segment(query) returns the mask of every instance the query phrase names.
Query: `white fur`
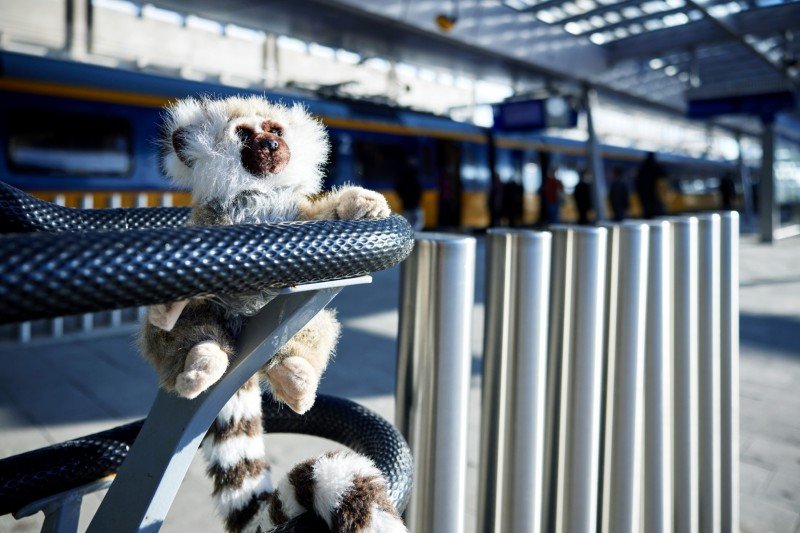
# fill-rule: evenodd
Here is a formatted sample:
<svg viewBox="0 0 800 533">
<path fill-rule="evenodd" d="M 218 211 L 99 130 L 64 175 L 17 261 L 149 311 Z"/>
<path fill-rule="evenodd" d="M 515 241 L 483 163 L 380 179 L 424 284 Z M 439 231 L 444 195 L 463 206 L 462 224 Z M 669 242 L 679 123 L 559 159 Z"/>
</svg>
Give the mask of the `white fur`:
<svg viewBox="0 0 800 533">
<path fill-rule="evenodd" d="M 325 520 L 329 527 L 332 528 L 332 514 L 340 505 L 344 494 L 352 488 L 354 476 L 381 476 L 380 472 L 368 458 L 352 453 L 338 453 L 330 457 L 322 456 L 314 464 L 314 478 L 315 482 L 314 505 L 316 513 Z"/>
<path fill-rule="evenodd" d="M 272 491 L 271 481 L 269 475 L 263 474 L 253 478 L 245 478 L 241 487 L 237 489 L 227 488 L 220 491 L 215 497 L 219 512 L 224 516 L 236 510 L 241 509 L 248 505 L 253 495 Z"/>
<path fill-rule="evenodd" d="M 408 530 L 402 521 L 396 517 L 379 509 L 378 507 L 373 505 L 371 509 L 371 520 L 367 526 L 352 533 L 408 533 Z"/>
<path fill-rule="evenodd" d="M 265 501 L 261 503 L 257 512 L 243 530 L 243 533 L 255 533 L 258 531 L 265 532 L 274 525 L 270 517 L 270 505 L 268 501 Z"/>
<path fill-rule="evenodd" d="M 323 124 L 309 115 L 303 106 L 296 104 L 289 106 L 269 102 L 260 96 L 228 98 L 222 100 L 202 99 L 183 99 L 167 110 L 164 142 L 166 146 L 164 162 L 165 171 L 175 183 L 191 189 L 194 203 L 205 203 L 213 199 L 232 198 L 244 190 L 255 190 L 268 194 L 282 189 L 303 196 L 320 192 L 322 177 L 322 167 L 328 157 L 329 143 Z M 279 174 L 255 177 L 241 166 L 241 142 L 235 132 L 237 126 L 247 124 L 258 132 L 265 119 L 275 120 L 284 127 L 284 139 L 291 153 L 287 166 Z M 172 132 L 183 127 L 186 146 L 183 151 L 192 162 L 191 167 L 183 163 L 171 148 Z"/>
<path fill-rule="evenodd" d="M 293 485 L 289 482 L 288 476 L 284 476 L 278 483 L 277 490 L 277 494 L 282 504 L 283 513 L 290 519 L 299 515 L 306 511 L 299 503 L 296 498 Z"/>
<path fill-rule="evenodd" d="M 260 436 L 252 437 L 241 435 L 224 440 L 221 442 L 214 442 L 213 439 L 206 439 L 203 444 L 203 450 L 209 464 L 214 464 L 226 469 L 235 465 L 243 459 L 248 459 L 252 460 L 263 459 L 265 455 L 264 443 Z"/>
<path fill-rule="evenodd" d="M 253 418 L 261 416 L 261 397 L 259 388 L 254 387 L 253 389 L 241 390 L 236 394 L 227 402 L 218 415 L 217 419 L 226 424 L 238 423 L 240 420 Z"/>
</svg>

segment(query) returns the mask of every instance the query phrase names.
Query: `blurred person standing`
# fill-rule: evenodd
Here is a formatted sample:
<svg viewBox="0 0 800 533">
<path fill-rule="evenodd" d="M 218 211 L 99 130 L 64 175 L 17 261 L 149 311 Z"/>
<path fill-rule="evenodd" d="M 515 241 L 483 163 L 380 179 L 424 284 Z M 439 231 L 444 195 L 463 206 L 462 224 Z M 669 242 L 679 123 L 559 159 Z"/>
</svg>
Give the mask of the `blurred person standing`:
<svg viewBox="0 0 800 533">
<path fill-rule="evenodd" d="M 590 223 L 589 217 L 589 213 L 592 208 L 592 186 L 588 179 L 588 171 L 584 169 L 579 172 L 579 180 L 574 189 L 573 194 L 573 198 L 575 202 L 578 213 L 578 223 L 582 225 L 586 225 Z"/>
<path fill-rule="evenodd" d="M 547 224 L 554 224 L 559 222 L 560 208 L 564 190 L 562 182 L 558 179 L 554 168 L 549 168 L 540 188 L 540 193 L 541 217 L 543 222 Z"/>
<path fill-rule="evenodd" d="M 404 162 L 396 177 L 395 184 L 395 190 L 400 198 L 402 205 L 403 215 L 416 232 L 424 228 L 425 222 L 424 212 L 421 207 L 422 187 L 416 163 L 413 158 L 408 158 Z"/>
<path fill-rule="evenodd" d="M 734 199 L 736 195 L 734 178 L 732 173 L 728 172 L 723 175 L 724 176 L 720 179 L 719 190 L 721 196 L 722 206 L 722 210 L 733 210 Z"/>
<path fill-rule="evenodd" d="M 520 225 L 522 221 L 524 206 L 524 189 L 521 183 L 515 180 L 510 180 L 503 185 L 503 216 L 507 219 L 509 227 L 516 227 Z"/>
<path fill-rule="evenodd" d="M 625 180 L 621 169 L 617 167 L 612 170 L 611 175 L 611 183 L 609 189 L 609 200 L 613 216 L 613 220 L 618 222 L 623 220 L 627 217 L 630 204 L 630 194 L 628 186 Z"/>
<path fill-rule="evenodd" d="M 665 213 L 664 204 L 660 192 L 660 182 L 667 177 L 664 169 L 656 160 L 654 152 L 649 152 L 638 171 L 635 182 L 636 192 L 642 205 L 643 217 L 648 219 L 663 215 Z"/>
</svg>

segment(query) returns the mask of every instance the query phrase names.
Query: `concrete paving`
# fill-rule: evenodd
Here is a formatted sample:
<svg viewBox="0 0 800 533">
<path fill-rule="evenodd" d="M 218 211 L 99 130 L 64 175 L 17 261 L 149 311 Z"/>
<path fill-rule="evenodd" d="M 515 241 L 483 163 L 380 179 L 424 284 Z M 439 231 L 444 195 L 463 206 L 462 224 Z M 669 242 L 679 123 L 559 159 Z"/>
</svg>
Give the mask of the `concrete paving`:
<svg viewBox="0 0 800 533">
<path fill-rule="evenodd" d="M 742 531 L 756 533 L 800 533 L 800 304 L 800 238 L 765 247 L 744 240 L 741 255 L 741 497 Z M 38 342 L 27 346 L 8 344 L 0 346 L 0 458 L 81 435 L 145 416 L 156 393 L 155 375 L 134 350 L 131 330 L 112 335 L 61 342 Z M 373 285 L 348 288 L 334 301 L 345 327 L 338 355 L 322 382 L 322 392 L 353 398 L 392 420 L 397 318 L 398 269 L 376 274 Z M 162 531 L 198 532 L 222 530 L 210 504 L 210 485 L 205 477 L 202 458 L 195 459 Z M 483 288 L 481 258 L 479 262 L 474 319 L 473 376 L 468 485 L 468 530 L 474 530 L 477 489 L 476 469 L 479 408 L 479 379 Z M 278 435 L 266 437 L 272 470 L 279 475 L 299 460 L 333 447 L 323 440 Z M 42 522 L 41 515 L 15 521 L 9 516 L 0 517 L 0 532 L 38 531 Z M 103 496 L 97 493 L 85 499 L 81 522 L 84 529 Z"/>
</svg>

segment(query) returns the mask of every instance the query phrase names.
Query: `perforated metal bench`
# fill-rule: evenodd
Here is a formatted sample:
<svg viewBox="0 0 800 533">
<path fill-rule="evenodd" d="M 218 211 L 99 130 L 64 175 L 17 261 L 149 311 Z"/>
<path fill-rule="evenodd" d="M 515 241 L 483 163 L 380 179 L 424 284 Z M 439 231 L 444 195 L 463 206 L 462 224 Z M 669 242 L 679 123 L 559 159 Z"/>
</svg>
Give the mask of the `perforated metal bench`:
<svg viewBox="0 0 800 533">
<path fill-rule="evenodd" d="M 148 305 L 206 295 L 268 290 L 273 297 L 261 311 L 248 320 L 238 340 L 236 359 L 219 382 L 193 401 L 160 391 L 146 419 L 96 434 L 0 460 L 0 514 L 13 513 L 17 519 L 43 510 L 46 516 L 43 531 L 75 532 L 82 495 L 110 486 L 109 490 L 88 531 L 157 531 L 162 524 L 191 461 L 214 418 L 233 393 L 269 359 L 271 355 L 347 285 L 370 283 L 369 273 L 396 265 L 411 252 L 414 233 L 402 217 L 360 221 L 327 221 L 217 227 L 184 227 L 188 208 L 117 209 L 79 210 L 46 203 L 0 182 L 0 324 L 97 311 Z M 386 477 L 392 501 L 402 513 L 411 492 L 412 454 L 402 436 L 387 421 L 349 400 L 320 396 L 315 406 L 302 417 L 279 407 L 268 397 L 263 398 L 265 430 L 318 436 L 336 441 L 373 459 Z M 321 531 L 325 524 L 306 514 L 272 531 Z"/>
</svg>

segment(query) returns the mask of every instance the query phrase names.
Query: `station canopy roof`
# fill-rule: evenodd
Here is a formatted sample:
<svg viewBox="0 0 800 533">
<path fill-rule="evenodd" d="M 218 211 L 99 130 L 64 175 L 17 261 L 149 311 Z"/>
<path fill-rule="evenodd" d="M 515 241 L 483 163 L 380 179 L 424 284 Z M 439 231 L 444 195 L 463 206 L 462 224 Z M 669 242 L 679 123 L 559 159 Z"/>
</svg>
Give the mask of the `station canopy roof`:
<svg viewBox="0 0 800 533">
<path fill-rule="evenodd" d="M 302 2 L 251 0 L 193 0 L 190 11 L 202 16 L 350 50 L 362 55 L 447 69 L 460 73 L 506 81 L 519 93 L 569 86 L 591 85 L 607 94 L 665 110 L 683 113 L 689 98 L 711 98 L 788 91 L 797 95 L 800 84 L 800 0 L 307 0 Z M 182 0 L 155 0 L 150 3 L 178 11 L 187 9 Z M 445 32 L 436 19 L 450 21 L 453 26 Z M 751 130 L 755 121 L 738 121 L 744 130 Z"/>
</svg>

